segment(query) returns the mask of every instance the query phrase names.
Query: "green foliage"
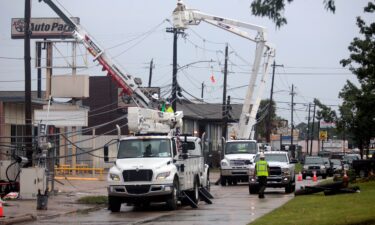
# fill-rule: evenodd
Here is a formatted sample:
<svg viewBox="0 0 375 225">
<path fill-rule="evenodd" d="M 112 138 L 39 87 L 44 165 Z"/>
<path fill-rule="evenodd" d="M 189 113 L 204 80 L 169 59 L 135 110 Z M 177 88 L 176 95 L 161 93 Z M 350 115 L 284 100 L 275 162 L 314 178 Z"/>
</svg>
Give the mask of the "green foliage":
<svg viewBox="0 0 375 225">
<path fill-rule="evenodd" d="M 266 135 L 267 124 L 268 118 L 268 111 L 270 106 L 269 104 L 270 100 L 268 99 L 264 99 L 266 100 L 261 100 L 258 112 L 257 119 L 261 121 L 256 124 L 256 137 L 258 137 L 260 139 L 265 139 Z M 276 121 L 276 105 L 274 101 L 272 101 L 271 120 L 271 130 L 275 129 L 276 127 L 274 121 Z"/>
<path fill-rule="evenodd" d="M 357 23 L 361 37 L 355 37 L 348 48 L 351 53 L 349 58 L 341 60 L 341 64 L 345 67 L 348 67 L 358 78 L 360 86 L 357 86 L 348 80 L 338 96 L 343 99 L 343 103 L 340 107 L 341 118 L 338 119 L 339 128 L 343 130 L 349 129 L 353 135 L 353 137 L 361 151 L 363 155 L 363 149 L 367 149 L 371 138 L 375 136 L 375 63 L 375 22 L 368 25 L 359 16 L 357 19 Z M 375 6 L 373 2 L 369 2 L 364 11 L 368 13 L 375 13 Z"/>
<path fill-rule="evenodd" d="M 277 28 L 279 28 L 282 26 L 287 24 L 287 20 L 283 15 L 283 13 L 285 9 L 286 3 L 290 3 L 294 1 L 292 0 L 253 0 L 251 4 L 251 10 L 252 14 L 256 16 L 267 17 L 273 21 L 275 23 Z M 335 1 L 333 0 L 324 0 L 324 5 L 327 10 L 333 12 L 335 12 L 336 7 L 335 6 Z"/>
</svg>

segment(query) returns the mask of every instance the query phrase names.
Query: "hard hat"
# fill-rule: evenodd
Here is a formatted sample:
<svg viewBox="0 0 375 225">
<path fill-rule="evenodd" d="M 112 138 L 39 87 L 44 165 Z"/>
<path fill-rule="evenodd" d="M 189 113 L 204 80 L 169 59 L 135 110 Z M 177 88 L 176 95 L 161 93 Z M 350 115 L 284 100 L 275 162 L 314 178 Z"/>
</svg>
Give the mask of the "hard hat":
<svg viewBox="0 0 375 225">
<path fill-rule="evenodd" d="M 160 99 L 159 98 L 159 97 L 157 93 L 153 93 L 155 94 L 152 94 L 152 98 L 156 100 Z"/>
<path fill-rule="evenodd" d="M 170 105 L 170 102 L 168 101 L 165 102 L 166 105 Z"/>
<path fill-rule="evenodd" d="M 261 152 L 259 157 L 260 159 L 264 159 L 265 157 L 264 153 L 262 152 Z"/>
</svg>

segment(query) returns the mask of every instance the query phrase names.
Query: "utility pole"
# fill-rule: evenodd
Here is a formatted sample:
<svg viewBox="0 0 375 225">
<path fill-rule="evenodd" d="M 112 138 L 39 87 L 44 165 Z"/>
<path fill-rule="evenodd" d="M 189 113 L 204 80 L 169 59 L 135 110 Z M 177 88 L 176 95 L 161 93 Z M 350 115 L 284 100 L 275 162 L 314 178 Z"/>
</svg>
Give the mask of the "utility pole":
<svg viewBox="0 0 375 225">
<path fill-rule="evenodd" d="M 309 103 L 308 108 L 308 121 L 307 125 L 306 138 L 306 154 L 309 154 L 309 143 L 310 127 L 310 115 L 311 107 L 311 103 Z"/>
<path fill-rule="evenodd" d="M 30 29 L 31 9 L 31 0 L 25 0 L 25 8 L 24 19 L 25 23 L 24 36 L 25 36 L 24 43 L 24 58 L 25 80 L 25 126 L 26 124 L 25 135 L 26 137 L 24 142 L 26 142 L 26 156 L 29 161 L 27 165 L 25 165 L 29 167 L 33 165 L 32 156 L 33 156 L 32 133 L 32 120 L 31 97 L 31 67 L 30 44 L 30 37 L 31 33 Z"/>
<path fill-rule="evenodd" d="M 272 67 L 273 67 L 272 78 L 271 88 L 270 97 L 269 105 L 268 110 L 267 124 L 266 135 L 266 142 L 270 144 L 271 142 L 271 130 L 272 126 L 271 117 L 273 106 L 273 91 L 274 83 L 275 69 L 277 66 L 281 66 L 282 67 L 284 65 L 276 65 L 275 61 L 274 60 Z"/>
<path fill-rule="evenodd" d="M 313 147 L 314 135 L 314 129 L 315 117 L 316 105 L 314 102 L 313 112 L 313 116 L 311 136 L 310 151 L 310 157 L 312 154 Z"/>
<path fill-rule="evenodd" d="M 40 100 L 42 97 L 42 89 L 41 91 L 42 85 L 42 74 L 41 61 L 42 43 L 40 42 L 38 42 L 36 43 L 37 47 L 37 96 Z"/>
<path fill-rule="evenodd" d="M 176 112 L 177 108 L 176 109 L 177 91 L 177 69 L 177 46 L 178 34 L 182 34 L 184 32 L 176 28 L 168 28 L 167 27 L 166 32 L 172 33 L 174 34 L 173 43 L 173 65 L 172 84 L 172 97 L 171 102 L 174 112 Z"/>
<path fill-rule="evenodd" d="M 226 99 L 227 79 L 227 70 L 228 52 L 228 44 L 226 44 L 225 51 L 225 57 L 224 72 L 223 89 L 223 98 L 222 113 L 223 123 L 224 121 L 222 128 L 222 137 L 226 138 L 227 134 L 227 129 L 226 125 L 227 121 L 227 112 L 226 114 L 227 108 Z"/>
<path fill-rule="evenodd" d="M 295 155 L 295 148 L 293 146 L 293 139 L 294 125 L 293 118 L 294 112 L 293 114 L 294 110 L 294 85 L 292 84 L 291 101 L 291 145 L 290 147 L 292 151 L 292 156 L 294 159 Z"/>
<path fill-rule="evenodd" d="M 153 58 L 150 63 L 149 74 L 149 78 L 148 87 L 151 87 L 152 75 L 154 65 L 153 64 Z"/>
<path fill-rule="evenodd" d="M 201 87 L 201 98 L 203 102 L 204 94 L 204 89 L 205 85 L 204 82 L 202 82 Z"/>
</svg>

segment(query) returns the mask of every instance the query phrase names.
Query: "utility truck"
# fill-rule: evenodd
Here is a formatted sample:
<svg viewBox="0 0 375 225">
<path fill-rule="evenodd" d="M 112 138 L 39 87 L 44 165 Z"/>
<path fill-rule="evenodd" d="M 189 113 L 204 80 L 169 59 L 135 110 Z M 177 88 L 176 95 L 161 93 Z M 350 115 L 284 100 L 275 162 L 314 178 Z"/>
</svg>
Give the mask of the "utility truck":
<svg viewBox="0 0 375 225">
<path fill-rule="evenodd" d="M 198 208 L 198 202 L 201 198 L 210 205 L 212 197 L 208 191 L 209 187 L 209 168 L 204 162 L 200 139 L 196 137 L 181 135 L 179 131 L 182 126 L 183 113 L 179 111 L 174 113 L 158 111 L 154 109 L 154 104 L 151 98 L 151 94 L 146 94 L 142 92 L 134 77 L 121 71 L 119 66 L 112 62 L 105 52 L 83 28 L 72 20 L 51 0 L 42 0 L 47 4 L 73 29 L 73 35 L 76 40 L 84 45 L 90 53 L 94 56 L 94 60 L 98 62 L 117 85 L 123 90 L 123 94 L 130 96 L 138 106 L 128 108 L 128 131 L 135 135 L 116 140 L 118 150 L 116 159 L 108 174 L 108 191 L 109 209 L 113 212 L 120 211 L 122 203 L 147 205 L 151 202 L 166 202 L 169 208 L 173 210 L 181 203 L 188 203 L 194 208 Z M 104 146 L 105 161 L 108 161 L 108 146 Z"/>
<path fill-rule="evenodd" d="M 178 0 L 177 7 L 173 13 L 174 25 L 176 29 L 185 29 L 192 25 L 199 25 L 201 21 L 208 23 L 224 30 L 228 31 L 248 40 L 256 43 L 256 50 L 251 73 L 251 78 L 243 105 L 242 111 L 238 125 L 235 127 L 233 135 L 234 139 L 229 141 L 224 144 L 223 153 L 223 158 L 221 161 L 221 173 L 220 180 L 222 185 L 231 184 L 235 184 L 239 181 L 248 181 L 250 165 L 254 162 L 254 158 L 258 150 L 257 144 L 254 138 L 254 126 L 256 123 L 256 116 L 265 87 L 266 80 L 268 79 L 268 69 L 274 57 L 275 51 L 273 47 L 267 42 L 267 32 L 265 28 L 257 25 L 212 15 L 204 13 L 194 9 L 188 9 L 183 2 Z M 262 75 L 258 85 L 256 84 L 260 66 Z M 239 28 L 244 28 L 255 32 L 253 35 Z M 253 96 L 256 86 L 257 86 L 257 94 Z M 261 65 L 263 60 L 263 67 Z"/>
</svg>

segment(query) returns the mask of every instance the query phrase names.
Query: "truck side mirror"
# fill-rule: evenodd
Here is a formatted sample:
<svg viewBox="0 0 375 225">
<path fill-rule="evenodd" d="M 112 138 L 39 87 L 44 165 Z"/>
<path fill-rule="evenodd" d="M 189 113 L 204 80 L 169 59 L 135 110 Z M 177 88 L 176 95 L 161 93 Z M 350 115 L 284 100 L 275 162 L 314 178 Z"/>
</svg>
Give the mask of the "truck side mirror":
<svg viewBox="0 0 375 225">
<path fill-rule="evenodd" d="M 104 162 L 108 163 L 109 161 L 108 152 L 109 154 L 109 148 L 107 144 L 105 145 L 104 146 L 104 150 L 103 148 L 104 152 Z"/>
</svg>

